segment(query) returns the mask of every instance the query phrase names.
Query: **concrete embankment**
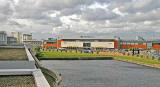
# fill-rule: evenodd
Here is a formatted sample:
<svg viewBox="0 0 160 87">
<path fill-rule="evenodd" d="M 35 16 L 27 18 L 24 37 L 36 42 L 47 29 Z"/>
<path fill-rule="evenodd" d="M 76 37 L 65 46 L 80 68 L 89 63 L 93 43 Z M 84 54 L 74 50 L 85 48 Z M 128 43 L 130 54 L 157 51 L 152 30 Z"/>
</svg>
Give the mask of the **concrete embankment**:
<svg viewBox="0 0 160 87">
<path fill-rule="evenodd" d="M 39 58 L 39 60 L 113 60 L 113 57 L 71 57 L 69 58 Z"/>
<path fill-rule="evenodd" d="M 134 61 L 130 60 L 121 59 L 116 57 L 117 58 L 112 58 L 115 60 L 126 62 L 135 64 L 149 67 L 160 69 L 160 65 L 156 64 L 149 64 L 141 62 Z"/>
<path fill-rule="evenodd" d="M 41 70 L 45 76 L 50 85 L 50 87 L 61 87 L 61 85 L 62 79 L 61 74 L 60 74 L 54 70 L 51 70 L 43 66 L 37 58 L 38 57 L 34 56 L 34 52 L 32 51 L 31 50 L 32 55 L 36 62 L 35 63 L 37 67 L 37 68 L 41 69 Z"/>
</svg>

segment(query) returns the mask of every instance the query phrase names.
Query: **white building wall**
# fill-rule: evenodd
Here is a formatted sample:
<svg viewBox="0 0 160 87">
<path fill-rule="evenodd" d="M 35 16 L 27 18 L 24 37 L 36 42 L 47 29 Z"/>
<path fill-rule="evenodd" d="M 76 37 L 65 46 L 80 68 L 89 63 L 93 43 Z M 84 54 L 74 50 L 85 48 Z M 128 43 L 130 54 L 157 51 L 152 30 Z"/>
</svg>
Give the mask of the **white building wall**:
<svg viewBox="0 0 160 87">
<path fill-rule="evenodd" d="M 110 48 L 114 48 L 114 42 L 91 42 L 91 47 L 99 47 Z"/>
<path fill-rule="evenodd" d="M 7 43 L 7 35 L 5 31 L 0 31 L 0 45 L 6 45 Z"/>
<path fill-rule="evenodd" d="M 83 42 L 72 42 L 66 41 L 62 41 L 61 44 L 62 47 L 83 47 Z"/>
<path fill-rule="evenodd" d="M 91 47 L 99 47 L 110 48 L 114 48 L 114 42 L 87 42 L 87 43 L 91 43 Z M 83 43 L 84 43 L 86 42 L 77 42 L 79 41 L 75 42 L 63 41 L 61 43 L 62 48 L 63 47 L 83 47 Z"/>
<path fill-rule="evenodd" d="M 17 42 L 20 43 L 22 43 L 22 34 L 19 32 L 11 32 L 11 35 L 16 38 L 17 38 Z"/>
</svg>

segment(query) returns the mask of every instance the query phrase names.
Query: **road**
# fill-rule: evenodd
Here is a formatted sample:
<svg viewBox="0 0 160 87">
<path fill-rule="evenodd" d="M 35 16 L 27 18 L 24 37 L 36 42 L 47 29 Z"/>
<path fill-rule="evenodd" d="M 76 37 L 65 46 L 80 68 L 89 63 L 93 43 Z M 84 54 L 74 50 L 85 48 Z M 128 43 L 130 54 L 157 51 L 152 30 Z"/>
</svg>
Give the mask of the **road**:
<svg viewBox="0 0 160 87">
<path fill-rule="evenodd" d="M 160 87 L 160 70 L 148 67 L 138 65 L 124 62 L 113 60 L 44 60 L 40 62 L 45 66 L 51 69 L 55 69 L 57 71 L 62 74 L 62 78 L 63 80 L 62 84 L 63 86 L 61 87 Z"/>
</svg>

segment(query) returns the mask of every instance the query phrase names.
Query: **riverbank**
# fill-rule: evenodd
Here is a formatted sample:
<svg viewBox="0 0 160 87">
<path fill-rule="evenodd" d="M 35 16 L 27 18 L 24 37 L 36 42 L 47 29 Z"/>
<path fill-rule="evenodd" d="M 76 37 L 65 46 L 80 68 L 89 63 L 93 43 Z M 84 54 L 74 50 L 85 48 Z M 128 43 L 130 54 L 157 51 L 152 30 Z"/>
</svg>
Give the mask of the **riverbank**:
<svg viewBox="0 0 160 87">
<path fill-rule="evenodd" d="M 109 55 L 95 54 L 81 53 L 77 53 L 61 52 L 41 52 L 41 57 L 37 58 L 40 60 L 110 60 L 114 59 L 115 60 L 127 62 L 141 65 L 146 66 L 157 68 L 160 68 L 160 62 L 157 60 L 150 59 L 148 58 L 144 58 L 132 56 L 121 56 Z"/>
<path fill-rule="evenodd" d="M 92 60 L 90 59 L 97 60 L 112 59 L 112 57 L 108 55 L 96 54 L 81 53 L 77 53 L 63 52 L 41 52 L 40 54 L 41 56 L 37 58 L 40 60 Z"/>
<path fill-rule="evenodd" d="M 132 56 L 113 56 L 114 60 L 116 60 L 126 62 L 132 63 L 145 66 L 156 68 L 160 69 L 160 61 L 147 58 L 136 57 Z"/>
<path fill-rule="evenodd" d="M 41 60 L 113 60 L 113 57 L 108 57 L 110 56 L 106 57 L 105 56 L 103 57 L 67 57 L 66 59 L 66 57 L 52 58 L 38 58 Z"/>
</svg>

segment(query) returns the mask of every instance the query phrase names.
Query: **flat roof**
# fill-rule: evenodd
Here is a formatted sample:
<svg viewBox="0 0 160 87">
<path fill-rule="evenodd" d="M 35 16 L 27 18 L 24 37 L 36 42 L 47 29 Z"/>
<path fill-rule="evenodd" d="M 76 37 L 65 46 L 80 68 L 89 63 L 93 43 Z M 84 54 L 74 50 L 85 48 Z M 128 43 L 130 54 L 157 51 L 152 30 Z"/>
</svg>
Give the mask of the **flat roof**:
<svg viewBox="0 0 160 87">
<path fill-rule="evenodd" d="M 43 42 L 43 40 L 25 40 L 22 42 Z"/>
<path fill-rule="evenodd" d="M 151 43 L 160 43 L 160 40 L 122 40 L 122 39 L 119 41 L 126 42 L 138 42 Z"/>
<path fill-rule="evenodd" d="M 60 39 L 64 40 L 65 39 L 76 39 L 74 40 L 79 39 L 117 39 L 115 37 L 105 36 L 102 37 L 98 36 L 100 37 L 90 36 L 80 36 L 78 37 L 61 37 Z"/>
<path fill-rule="evenodd" d="M 26 53 L 25 48 L 0 48 L 0 60 L 28 60 L 27 54 Z"/>
<path fill-rule="evenodd" d="M 0 87 L 6 87 L 10 86 L 17 87 L 37 87 L 35 83 L 34 78 L 32 75 L 16 75 L 12 76 L 8 75 L 9 76 L 3 75 L 5 76 L 0 75 Z"/>
</svg>

